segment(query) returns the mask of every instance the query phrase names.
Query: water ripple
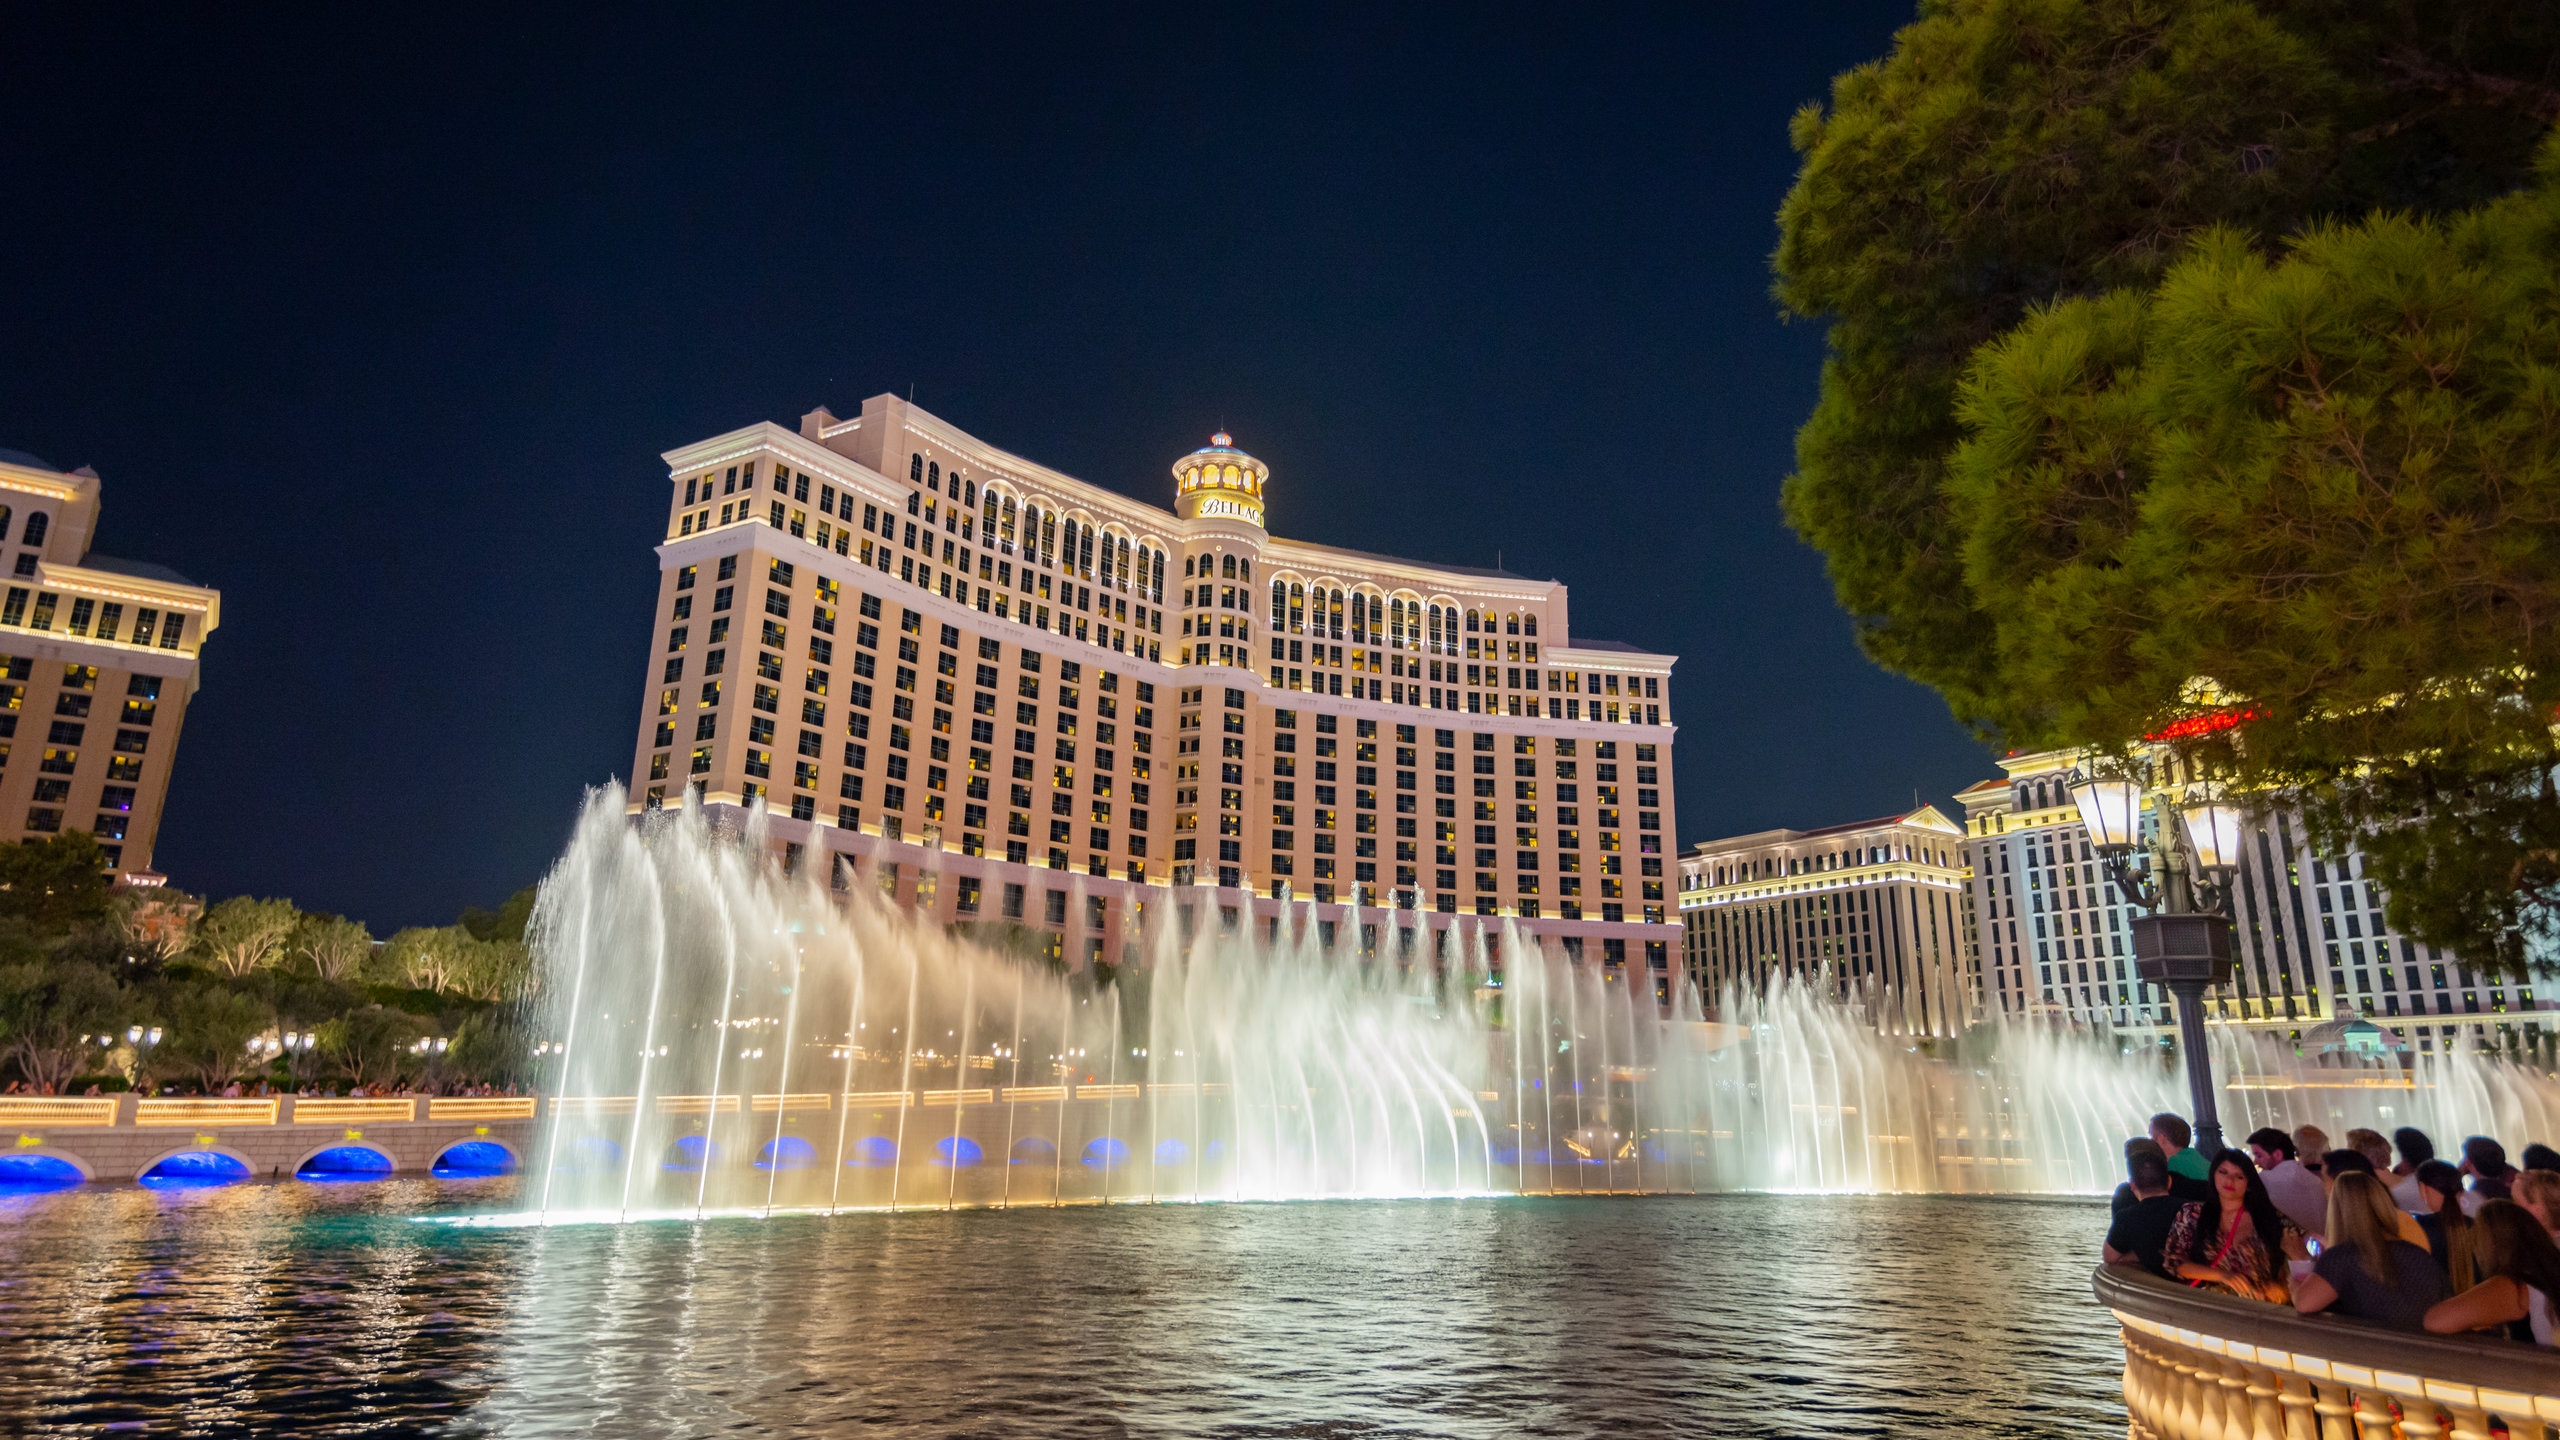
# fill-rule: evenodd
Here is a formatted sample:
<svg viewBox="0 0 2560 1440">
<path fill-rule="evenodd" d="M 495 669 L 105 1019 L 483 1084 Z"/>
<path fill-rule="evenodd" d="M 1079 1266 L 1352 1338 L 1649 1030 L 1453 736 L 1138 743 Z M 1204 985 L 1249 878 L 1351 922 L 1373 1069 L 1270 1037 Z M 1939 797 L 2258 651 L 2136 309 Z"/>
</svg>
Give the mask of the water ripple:
<svg viewBox="0 0 2560 1440">
<path fill-rule="evenodd" d="M 513 1182 L 397 1180 L 362 1186 L 253 1185 L 173 1194 L 102 1186 L 0 1203 L 0 1408 L 12 1431 L 59 1435 L 132 1428 L 205 1434 L 704 1435 L 722 1432 L 944 1436 L 1494 1437 L 1653 1434 L 2036 1437 L 2121 1434 L 2120 1352 L 2085 1283 L 2104 1211 L 2089 1203 L 1931 1197 L 1659 1197 L 956 1212 L 508 1230 L 416 1225 L 408 1216 L 510 1205 Z"/>
</svg>

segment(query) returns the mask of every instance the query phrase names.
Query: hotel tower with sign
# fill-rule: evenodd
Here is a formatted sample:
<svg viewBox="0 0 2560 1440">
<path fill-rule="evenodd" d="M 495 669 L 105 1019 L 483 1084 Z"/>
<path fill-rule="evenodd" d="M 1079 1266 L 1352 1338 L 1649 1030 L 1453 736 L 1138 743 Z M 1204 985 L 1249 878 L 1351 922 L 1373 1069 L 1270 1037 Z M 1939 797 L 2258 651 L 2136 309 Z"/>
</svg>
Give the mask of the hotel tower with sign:
<svg viewBox="0 0 2560 1440">
<path fill-rule="evenodd" d="M 1674 658 L 1573 636 L 1564 584 L 1273 538 L 1263 524 L 1269 468 L 1222 436 L 1172 464 L 1173 510 L 1143 504 L 1004 452 L 895 397 L 876 396 L 851 420 L 814 410 L 796 432 L 762 423 L 668 453 L 670 497 L 631 794 L 635 811 L 681 803 L 689 786 L 707 807 L 760 811 L 793 865 L 824 863 L 837 884 L 869 883 L 938 918 L 1031 926 L 1070 964 L 1123 959 L 1154 904 L 1215 905 L 1226 925 L 1310 922 L 1363 946 L 1445 944 L 1449 929 L 1512 915 L 1545 946 L 1666 982 L 1677 936 L 1669 680 Z"/>
</svg>

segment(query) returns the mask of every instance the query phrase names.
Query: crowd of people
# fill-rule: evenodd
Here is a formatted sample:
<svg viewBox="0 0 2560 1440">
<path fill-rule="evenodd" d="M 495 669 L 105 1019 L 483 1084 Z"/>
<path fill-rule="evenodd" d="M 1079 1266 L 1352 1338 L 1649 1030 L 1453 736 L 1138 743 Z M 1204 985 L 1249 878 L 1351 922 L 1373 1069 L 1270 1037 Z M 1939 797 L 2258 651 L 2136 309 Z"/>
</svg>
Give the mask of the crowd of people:
<svg viewBox="0 0 2560 1440">
<path fill-rule="evenodd" d="M 2560 1153 L 2538 1143 L 2524 1148 L 2515 1166 L 2498 1140 L 2479 1136 L 2464 1140 L 2458 1161 L 2439 1158 L 2429 1137 L 2415 1128 L 2347 1131 L 2339 1148 L 2316 1126 L 2259 1129 L 2239 1147 L 2208 1156 L 2192 1146 L 2191 1126 L 2175 1113 L 2152 1118 L 2149 1135 L 2126 1142 L 2127 1182 L 2118 1188 L 2102 1254 L 2106 1263 L 2136 1266 L 2190 1286 L 2411 1331 L 2491 1334 L 2542 1345 L 2554 1344 L 2553 1297 L 2560 1295 Z"/>
</svg>

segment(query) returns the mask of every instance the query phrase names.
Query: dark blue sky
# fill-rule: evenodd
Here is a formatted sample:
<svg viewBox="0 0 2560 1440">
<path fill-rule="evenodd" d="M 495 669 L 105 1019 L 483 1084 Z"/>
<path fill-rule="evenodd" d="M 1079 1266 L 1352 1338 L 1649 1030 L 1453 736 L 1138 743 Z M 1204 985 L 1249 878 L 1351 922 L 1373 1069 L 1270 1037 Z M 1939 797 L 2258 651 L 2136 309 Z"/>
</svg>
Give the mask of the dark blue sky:
<svg viewBox="0 0 2560 1440">
<path fill-rule="evenodd" d="M 102 551 L 161 561 L 224 591 L 156 862 L 190 891 L 280 894 L 392 928 L 498 900 L 548 865 L 584 786 L 627 766 L 643 684 L 666 447 L 894 389 L 998 445 L 1147 500 L 1168 499 L 1167 464 L 1222 424 L 1272 467 L 1276 534 L 1567 580 L 1578 632 L 1677 653 L 1681 839 L 1878 815 L 1992 773 L 1932 694 L 1871 667 L 1774 503 L 1821 353 L 1817 329 L 1780 323 L 1767 294 L 1774 210 L 1793 172 L 1785 121 L 1840 69 L 1882 53 L 1908 2 L 1623 11 L 1201 8 L 767 12 L 746 20 L 618 14 L 572 28 L 362 7 L 262 28 L 246 12 L 20 7 L 0 22 L 12 83 L 0 161 L 13 189 L 0 237 L 0 442 L 105 475 Z"/>
</svg>

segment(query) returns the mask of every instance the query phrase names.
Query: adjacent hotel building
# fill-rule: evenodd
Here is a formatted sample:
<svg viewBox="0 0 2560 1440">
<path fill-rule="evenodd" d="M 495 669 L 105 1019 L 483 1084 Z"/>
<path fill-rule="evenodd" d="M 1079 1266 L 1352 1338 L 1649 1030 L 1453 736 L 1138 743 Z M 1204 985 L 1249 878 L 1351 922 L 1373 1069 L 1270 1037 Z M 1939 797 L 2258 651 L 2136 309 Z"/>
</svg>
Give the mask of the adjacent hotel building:
<svg viewBox="0 0 2560 1440">
<path fill-rule="evenodd" d="M 1793 978 L 1865 1010 L 1882 1033 L 1953 1036 L 1978 1016 L 1982 975 L 1972 944 L 1964 831 L 1931 805 L 1904 814 L 1812 830 L 1772 830 L 1701 844 L 1682 856 L 1680 900 L 1687 968 L 1711 1008 L 1726 994 L 1764 990 L 1774 979 Z"/>
<path fill-rule="evenodd" d="M 183 719 L 198 682 L 199 647 L 219 623 L 220 595 L 160 566 L 90 552 L 101 514 L 101 479 L 87 466 L 67 473 L 23 452 L 0 450 L 0 603 L 0 841 L 25 841 L 80 829 L 94 833 L 114 870 L 125 880 L 158 883 L 151 860 Z"/>
<path fill-rule="evenodd" d="M 1564 584 L 1278 539 L 1264 528 L 1268 467 L 1221 436 L 1171 464 L 1172 509 L 1143 504 L 1000 450 L 893 396 L 874 397 L 853 420 L 817 409 L 794 432 L 762 423 L 670 452 L 668 517 L 632 785 L 635 810 L 677 803 L 690 785 L 708 806 L 761 809 L 798 864 L 823 853 L 842 884 L 854 870 L 930 914 L 1040 926 L 1071 963 L 1117 958 L 1148 907 L 1177 887 L 1206 887 L 1229 924 L 1276 921 L 1286 904 L 1308 901 L 1327 932 L 1362 906 L 1360 943 L 1414 945 L 1468 917 L 1517 916 L 1542 943 L 1669 981 L 1673 796 L 1668 656 L 1574 636 Z"/>
<path fill-rule="evenodd" d="M 2490 981 L 2468 970 L 2456 957 L 2389 930 L 2383 915 L 2384 898 L 2357 854 L 2323 855 L 2312 850 L 2299 817 L 2279 812 L 2255 821 L 2233 895 L 2236 978 L 2207 997 L 2208 1023 L 2255 1029 L 2314 1045 L 2340 1045 L 2345 1022 L 2368 1020 L 2410 1039 L 2420 1051 L 2452 1048 L 2458 1040 L 2497 1048 L 2560 1020 L 2531 983 Z M 1991 1008 L 2006 1016 L 2046 1015 L 2148 1036 L 2174 1035 L 2175 1017 L 2166 995 L 2134 978 L 2126 924 L 2136 913 L 2105 877 L 2071 797 L 2081 778 L 2074 752 L 2016 754 L 2000 762 L 2005 774 L 1962 791 L 1974 907 Z"/>
</svg>

